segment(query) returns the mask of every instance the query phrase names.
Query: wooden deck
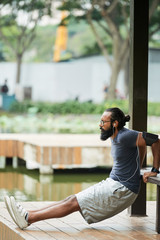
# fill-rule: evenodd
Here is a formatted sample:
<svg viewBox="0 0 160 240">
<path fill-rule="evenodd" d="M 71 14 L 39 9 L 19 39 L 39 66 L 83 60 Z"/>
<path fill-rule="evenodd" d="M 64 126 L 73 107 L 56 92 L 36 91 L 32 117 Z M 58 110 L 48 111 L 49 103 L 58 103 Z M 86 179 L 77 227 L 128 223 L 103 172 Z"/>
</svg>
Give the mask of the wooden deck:
<svg viewBox="0 0 160 240">
<path fill-rule="evenodd" d="M 41 171 L 39 172 L 43 174 L 47 173 L 52 174 L 54 169 L 79 168 L 85 168 L 98 167 L 103 166 L 112 167 L 113 163 L 111 156 L 111 146 L 110 141 L 101 141 L 99 134 L 0 134 L 0 161 L 5 163 L 5 157 L 18 158 L 25 160 L 29 166 L 34 164 Z M 148 151 L 147 161 L 152 163 L 152 155 Z"/>
<path fill-rule="evenodd" d="M 160 235 L 155 232 L 155 224 L 156 202 L 147 202 L 147 217 L 131 217 L 127 215 L 127 210 L 124 211 L 116 216 L 102 222 L 90 225 L 86 223 L 78 212 L 70 215 L 63 218 L 46 220 L 33 224 L 25 230 L 21 230 L 14 224 L 9 215 L 5 207 L 4 203 L 0 202 L 0 239 L 3 240 L 43 240 L 49 240 L 53 239 L 62 240 L 75 240 L 73 239 L 82 240 L 100 240 L 104 239 L 109 240 L 149 240 L 160 239 Z M 45 202 L 23 202 L 22 204 L 25 208 L 29 209 L 33 208 L 33 209 L 41 207 L 49 203 Z"/>
<path fill-rule="evenodd" d="M 26 161 L 28 165 L 34 166 L 39 169 L 41 174 L 52 174 L 54 169 L 79 168 L 86 168 L 102 166 L 112 167 L 112 160 L 110 156 L 110 141 L 105 143 L 100 140 L 99 134 L 0 134 L 0 157 L 1 161 L 5 162 L 5 157 L 10 157 L 15 159 L 18 158 L 22 159 Z"/>
</svg>

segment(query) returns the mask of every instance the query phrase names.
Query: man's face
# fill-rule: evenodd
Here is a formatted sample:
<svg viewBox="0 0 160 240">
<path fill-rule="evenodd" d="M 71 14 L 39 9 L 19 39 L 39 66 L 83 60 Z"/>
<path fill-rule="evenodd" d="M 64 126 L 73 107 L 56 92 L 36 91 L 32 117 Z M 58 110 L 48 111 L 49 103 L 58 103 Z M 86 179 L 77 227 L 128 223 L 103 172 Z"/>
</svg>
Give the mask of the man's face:
<svg viewBox="0 0 160 240">
<path fill-rule="evenodd" d="M 101 118 L 100 125 L 99 124 L 101 131 L 101 137 L 100 135 L 101 140 L 104 140 L 102 141 L 106 140 L 113 135 L 113 127 L 111 123 L 111 112 L 104 112 Z"/>
</svg>

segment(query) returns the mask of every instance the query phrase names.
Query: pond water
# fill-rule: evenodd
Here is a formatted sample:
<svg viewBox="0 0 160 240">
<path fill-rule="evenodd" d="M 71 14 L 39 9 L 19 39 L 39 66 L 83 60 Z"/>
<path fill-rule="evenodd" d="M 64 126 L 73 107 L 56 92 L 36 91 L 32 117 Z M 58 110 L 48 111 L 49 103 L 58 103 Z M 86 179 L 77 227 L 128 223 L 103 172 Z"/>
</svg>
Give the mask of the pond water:
<svg viewBox="0 0 160 240">
<path fill-rule="evenodd" d="M 3 196 L 7 194 L 8 195 L 14 195 L 18 201 L 58 201 L 63 199 L 70 195 L 77 193 L 82 190 L 83 190 L 92 185 L 108 177 L 108 174 L 100 173 L 79 173 L 73 170 L 73 173 L 58 173 L 58 172 L 53 175 L 45 176 L 40 175 L 38 171 L 34 170 L 28 170 L 24 167 L 20 167 L 17 169 L 13 169 L 12 167 L 8 167 L 4 169 L 0 169 L 0 201 L 3 201 Z M 147 200 L 151 201 L 156 200 L 156 186 L 153 184 L 147 183 Z"/>
</svg>

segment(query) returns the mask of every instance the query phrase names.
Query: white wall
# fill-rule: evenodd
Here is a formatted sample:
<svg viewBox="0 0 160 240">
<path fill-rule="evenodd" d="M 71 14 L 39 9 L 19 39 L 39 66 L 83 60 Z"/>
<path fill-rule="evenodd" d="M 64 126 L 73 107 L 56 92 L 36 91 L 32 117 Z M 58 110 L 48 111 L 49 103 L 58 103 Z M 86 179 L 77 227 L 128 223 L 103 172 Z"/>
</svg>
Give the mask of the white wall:
<svg viewBox="0 0 160 240">
<path fill-rule="evenodd" d="M 98 56 L 96 57 L 86 58 L 72 61 L 68 62 L 56 63 L 26 63 L 22 64 L 21 82 L 21 86 L 25 87 L 28 86 L 32 87 L 32 100 L 37 101 L 45 101 L 56 102 L 64 101 L 68 99 L 73 99 L 78 96 L 80 101 L 92 100 L 96 102 L 100 102 L 104 99 L 103 87 L 104 89 L 104 84 L 109 83 L 110 73 L 110 69 L 106 61 L 103 56 Z M 159 75 L 160 64 L 152 63 L 149 67 L 149 100 L 156 101 L 160 101 L 160 96 L 159 92 L 160 86 Z M 9 92 L 10 96 L 15 93 L 15 86 L 16 64 L 7 62 L 5 63 L 0 63 L 0 85 L 4 84 L 3 83 L 5 78 L 8 78 Z M 123 72 L 121 72 L 119 78 L 117 86 L 118 89 L 123 96 L 124 93 L 124 89 Z"/>
<path fill-rule="evenodd" d="M 148 97 L 150 101 L 160 102 L 160 63 L 153 63 L 149 65 L 148 76 L 149 81 L 148 84 Z"/>
</svg>

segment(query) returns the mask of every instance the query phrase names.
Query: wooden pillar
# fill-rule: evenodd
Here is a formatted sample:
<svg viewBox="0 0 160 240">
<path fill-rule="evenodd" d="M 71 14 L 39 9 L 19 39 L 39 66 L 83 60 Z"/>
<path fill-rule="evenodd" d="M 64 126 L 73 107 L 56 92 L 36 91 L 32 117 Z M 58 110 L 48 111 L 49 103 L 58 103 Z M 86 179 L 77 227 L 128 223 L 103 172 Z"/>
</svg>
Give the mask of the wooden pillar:
<svg viewBox="0 0 160 240">
<path fill-rule="evenodd" d="M 159 208 L 160 200 L 160 187 L 158 184 L 157 186 L 157 194 L 156 209 L 156 229 L 157 233 L 159 233 L 160 235 L 160 206 Z"/>
<path fill-rule="evenodd" d="M 130 51 L 131 49 L 130 56 L 130 76 L 129 97 L 129 105 L 131 120 L 130 124 L 130 128 L 135 130 L 142 131 L 147 131 L 147 113 L 148 91 L 148 32 L 149 0 L 130 0 L 130 19 L 131 25 L 130 33 L 131 39 L 130 44 L 131 42 Z M 131 215 L 146 215 L 146 185 L 142 182 L 141 190 L 138 198 L 135 202 L 130 209 Z M 144 167 L 146 164 L 145 160 Z"/>
</svg>

